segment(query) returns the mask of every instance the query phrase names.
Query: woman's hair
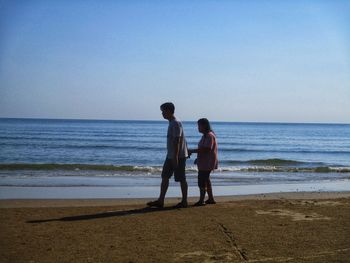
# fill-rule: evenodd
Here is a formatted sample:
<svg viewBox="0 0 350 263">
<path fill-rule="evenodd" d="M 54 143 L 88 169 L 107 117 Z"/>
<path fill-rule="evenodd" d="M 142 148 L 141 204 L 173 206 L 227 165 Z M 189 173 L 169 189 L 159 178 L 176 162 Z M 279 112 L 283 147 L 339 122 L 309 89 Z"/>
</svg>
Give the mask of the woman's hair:
<svg viewBox="0 0 350 263">
<path fill-rule="evenodd" d="M 206 118 L 202 118 L 197 121 L 198 124 L 203 126 L 205 131 L 204 130 L 205 134 L 206 134 L 210 132 L 214 132 L 213 131 L 210 124 L 209 120 Z"/>
</svg>

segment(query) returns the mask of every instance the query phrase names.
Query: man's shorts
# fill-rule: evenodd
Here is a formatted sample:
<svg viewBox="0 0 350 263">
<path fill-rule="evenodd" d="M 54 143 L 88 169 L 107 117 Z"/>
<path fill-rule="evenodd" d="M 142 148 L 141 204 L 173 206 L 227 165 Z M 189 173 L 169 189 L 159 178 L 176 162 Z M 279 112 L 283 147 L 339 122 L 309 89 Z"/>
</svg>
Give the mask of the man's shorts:
<svg viewBox="0 0 350 263">
<path fill-rule="evenodd" d="M 186 180 L 185 170 L 186 164 L 186 158 L 179 158 L 178 167 L 174 168 L 172 163 L 172 159 L 169 159 L 167 158 L 164 163 L 162 171 L 162 178 L 167 178 L 169 179 L 174 174 L 175 181 L 178 182 L 185 180 Z"/>
</svg>

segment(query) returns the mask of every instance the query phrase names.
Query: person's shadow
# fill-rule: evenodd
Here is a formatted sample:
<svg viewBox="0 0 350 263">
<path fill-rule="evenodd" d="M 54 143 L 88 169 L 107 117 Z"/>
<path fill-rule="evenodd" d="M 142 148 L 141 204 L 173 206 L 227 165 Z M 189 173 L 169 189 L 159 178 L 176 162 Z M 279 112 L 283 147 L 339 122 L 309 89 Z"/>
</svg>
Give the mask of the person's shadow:
<svg viewBox="0 0 350 263">
<path fill-rule="evenodd" d="M 29 223 L 42 223 L 56 221 L 61 221 L 66 222 L 73 221 L 88 220 L 104 218 L 113 217 L 118 217 L 131 215 L 136 214 L 143 214 L 155 212 L 159 212 L 177 209 L 179 208 L 170 207 L 160 208 L 144 207 L 144 208 L 128 210 L 116 211 L 110 211 L 99 213 L 93 214 L 89 214 L 73 216 L 49 219 L 37 220 L 31 220 L 26 222 Z"/>
</svg>

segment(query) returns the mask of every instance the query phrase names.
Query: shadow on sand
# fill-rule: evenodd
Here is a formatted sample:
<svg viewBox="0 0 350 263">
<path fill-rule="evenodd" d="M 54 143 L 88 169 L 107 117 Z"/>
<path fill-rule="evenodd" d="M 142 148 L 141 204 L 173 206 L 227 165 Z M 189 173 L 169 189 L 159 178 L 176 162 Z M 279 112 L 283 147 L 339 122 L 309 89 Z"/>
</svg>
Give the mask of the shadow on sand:
<svg viewBox="0 0 350 263">
<path fill-rule="evenodd" d="M 38 220 L 34 220 L 26 221 L 26 223 L 43 223 L 57 221 L 61 221 L 66 222 L 75 221 L 88 220 L 104 218 L 113 217 L 118 217 L 131 215 L 136 214 L 143 214 L 155 212 L 159 212 L 178 209 L 180 208 L 169 207 L 161 208 L 144 207 L 146 208 L 135 209 L 131 210 L 113 211 L 101 212 L 103 213 L 90 214 L 73 216 L 58 218 L 48 219 Z"/>
</svg>

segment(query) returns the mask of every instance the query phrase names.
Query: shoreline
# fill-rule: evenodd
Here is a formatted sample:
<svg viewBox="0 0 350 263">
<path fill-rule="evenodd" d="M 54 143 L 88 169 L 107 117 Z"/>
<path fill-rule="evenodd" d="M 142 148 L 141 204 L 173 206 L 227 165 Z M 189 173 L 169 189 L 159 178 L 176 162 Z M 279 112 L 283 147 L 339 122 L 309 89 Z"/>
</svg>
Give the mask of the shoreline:
<svg viewBox="0 0 350 263">
<path fill-rule="evenodd" d="M 130 199 L 140 198 L 153 199 L 158 197 L 160 188 L 158 184 L 157 186 L 95 186 L 67 187 L 63 186 L 59 187 L 53 186 L 49 187 L 45 186 L 0 186 L 0 200 L 21 199 L 126 199 Z M 340 180 L 333 180 L 313 181 L 298 183 L 280 183 L 258 184 L 213 185 L 214 196 L 237 196 L 266 194 L 277 193 L 304 192 L 350 192 L 350 179 L 342 179 Z M 167 198 L 176 198 L 181 196 L 180 186 L 175 184 L 168 187 Z M 193 185 L 188 187 L 188 197 L 195 197 L 199 196 L 199 192 L 198 187 Z"/>
<path fill-rule="evenodd" d="M 127 206 L 144 205 L 149 201 L 155 199 L 149 198 L 99 198 L 77 199 L 44 199 L 4 199 L 0 200 L 0 209 L 7 208 L 48 208 L 71 207 L 96 207 L 119 206 Z M 258 201 L 267 200 L 323 200 L 345 198 L 350 198 L 350 191 L 344 192 L 335 191 L 333 192 L 282 192 L 276 193 L 256 194 L 240 195 L 218 196 L 215 197 L 217 203 L 221 203 L 230 202 L 252 200 Z M 182 198 L 170 197 L 165 199 L 165 206 L 168 206 L 177 202 Z M 198 197 L 189 197 L 188 200 L 190 204 L 197 201 Z"/>
</svg>

